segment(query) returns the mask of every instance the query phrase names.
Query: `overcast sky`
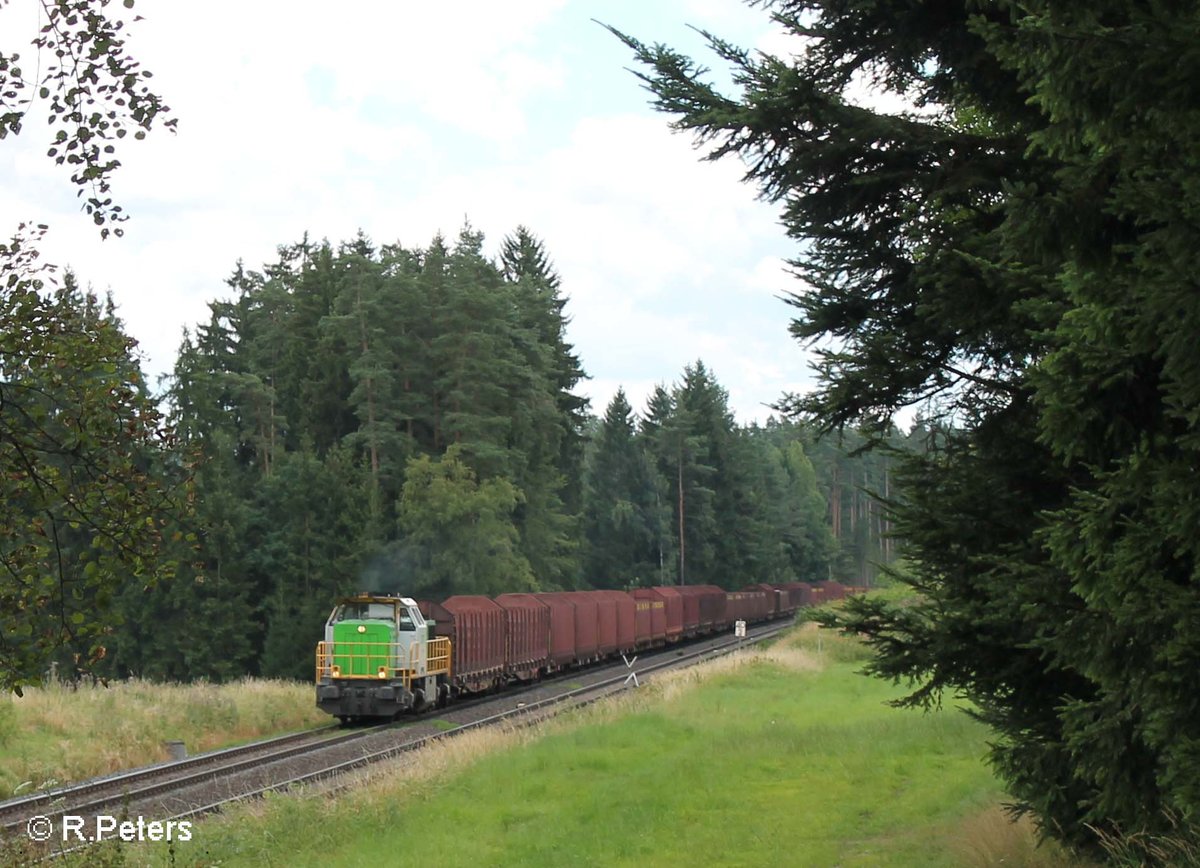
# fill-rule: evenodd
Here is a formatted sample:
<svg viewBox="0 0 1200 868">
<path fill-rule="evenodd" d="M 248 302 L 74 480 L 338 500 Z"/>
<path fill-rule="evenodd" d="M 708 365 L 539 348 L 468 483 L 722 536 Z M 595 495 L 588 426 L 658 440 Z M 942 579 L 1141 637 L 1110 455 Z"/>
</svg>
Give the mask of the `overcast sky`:
<svg viewBox="0 0 1200 868">
<path fill-rule="evenodd" d="M 112 294 L 152 376 L 170 370 L 184 327 L 207 319 L 206 302 L 228 294 L 224 281 L 240 258 L 253 270 L 275 259 L 275 247 L 309 237 L 345 241 L 361 228 L 374 242 L 424 247 L 438 230 L 453 239 L 466 218 L 485 235 L 488 254 L 520 223 L 541 237 L 560 274 L 572 321 L 569 334 L 591 379 L 583 387 L 598 414 L 621 384 L 637 411 L 655 383 L 677 380 L 684 365 L 701 357 L 728 390 L 738 420 L 765 419 L 782 392 L 808 389 L 807 355 L 786 333 L 791 311 L 777 296 L 800 287 L 782 263 L 796 251 L 778 223 L 778 208 L 757 200 L 737 162 L 702 163 L 688 136 L 672 133 L 632 73 L 631 52 L 592 19 L 600 19 L 647 42 L 664 42 L 716 65 L 689 24 L 748 47 L 779 49 L 784 43 L 765 13 L 734 0 L 537 0 L 438 3 L 368 2 L 340 5 L 304 0 L 138 0 L 128 48 L 155 76 L 153 82 L 179 119 L 177 136 L 158 129 L 144 142 L 124 146 L 112 193 L 130 215 L 123 238 L 103 241 L 79 207 L 66 171 L 45 157 L 48 128 L 38 121 L 0 147 L 0 232 L 8 235 L 22 219 L 51 224 L 43 257 L 74 269 L 83 283 Z M 0 49 L 23 51 L 39 26 L 34 0 L 14 0 L 0 11 Z"/>
</svg>

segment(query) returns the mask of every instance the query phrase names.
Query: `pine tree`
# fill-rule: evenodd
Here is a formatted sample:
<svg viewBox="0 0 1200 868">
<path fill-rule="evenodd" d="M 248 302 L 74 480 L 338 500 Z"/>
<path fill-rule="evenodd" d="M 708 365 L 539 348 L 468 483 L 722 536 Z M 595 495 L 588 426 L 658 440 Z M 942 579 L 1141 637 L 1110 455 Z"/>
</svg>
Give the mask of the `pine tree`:
<svg viewBox="0 0 1200 868">
<path fill-rule="evenodd" d="M 618 389 L 598 427 L 584 467 L 584 528 L 586 543 L 584 579 L 595 588 L 609 588 L 655 584 L 658 578 L 657 538 L 655 508 L 658 493 L 637 440 L 634 414 L 622 389 Z"/>
<path fill-rule="evenodd" d="M 681 550 L 681 584 L 710 584 L 722 582 L 724 572 L 722 560 L 735 561 L 732 550 L 722 551 L 729 535 L 736 535 L 735 492 L 728 460 L 733 421 L 727 406 L 727 395 L 709 374 L 702 361 L 685 367 L 682 380 L 673 391 L 675 411 L 665 430 L 675 470 L 676 496 L 676 514 Z M 722 519 L 731 533 L 722 533 Z"/>
<path fill-rule="evenodd" d="M 713 146 L 710 157 L 741 153 L 766 196 L 782 203 L 788 233 L 805 244 L 793 266 L 812 290 L 794 295 L 796 337 L 819 341 L 821 388 L 791 405 L 830 429 L 858 426 L 883 438 L 897 409 L 925 401 L 938 448 L 903 460 L 893 515 L 924 602 L 906 610 L 868 599 L 854 602 L 845 625 L 874 639 L 878 674 L 918 682 L 908 704 L 933 705 L 945 690 L 967 696 L 998 735 L 991 757 L 1022 809 L 1034 811 L 1047 832 L 1096 850 L 1096 831 L 1149 830 L 1199 838 L 1189 824 L 1200 808 L 1200 723 L 1196 669 L 1197 565 L 1195 475 L 1200 398 L 1198 268 L 1195 99 L 1200 14 L 1189 4 L 879 3 L 780 2 L 772 7 L 776 21 L 805 38 L 805 50 L 789 60 L 752 55 L 712 36 L 709 43 L 735 70 L 740 99 L 718 94 L 693 62 L 670 50 L 623 37 L 649 69 L 644 77 L 662 107 Z M 889 115 L 853 104 L 847 88 L 862 76 L 928 110 Z M 865 515 L 858 502 L 844 514 L 857 525 Z"/>
<path fill-rule="evenodd" d="M 826 502 L 819 489 L 815 469 L 800 440 L 796 439 L 789 442 L 780 456 L 786 477 L 783 501 L 787 506 L 784 538 L 791 573 L 803 581 L 816 581 L 828 576 L 834 545 L 830 527 L 826 520 Z M 838 572 L 839 578 L 846 575 Z"/>
<path fill-rule="evenodd" d="M 367 500 L 363 496 L 367 487 L 347 452 L 337 448 L 319 459 L 309 448 L 292 452 L 281 462 L 277 473 L 261 488 L 262 512 L 270 521 L 264 526 L 253 556 L 263 572 L 270 571 L 275 576 L 265 613 L 267 630 L 262 651 L 262 670 L 265 675 L 305 678 L 310 674 L 309 652 L 333 601 L 356 588 L 360 566 L 366 552 L 360 539 L 366 527 Z"/>
<path fill-rule="evenodd" d="M 655 584 L 666 585 L 678 583 L 679 555 L 678 523 L 676 516 L 677 491 L 673 494 L 670 466 L 662 456 L 669 451 L 667 428 L 675 411 L 674 399 L 663 385 L 656 385 L 647 401 L 647 406 L 639 425 L 638 440 L 654 493 L 654 503 L 649 524 L 655 540 L 655 557 L 658 567 Z M 673 477 L 676 483 L 678 474 Z"/>
<path fill-rule="evenodd" d="M 564 507 L 569 514 L 577 515 L 580 511 L 583 450 L 583 430 L 587 416 L 588 399 L 575 393 L 577 386 L 587 375 L 566 336 L 566 329 L 570 321 L 565 312 L 566 300 L 560 292 L 561 281 L 551 262 L 542 242 L 525 226 L 518 226 L 514 233 L 504 239 L 500 256 L 500 266 L 506 280 L 515 285 L 522 324 L 536 334 L 537 343 L 547 354 L 547 374 L 557 410 L 558 443 L 555 465 L 564 485 L 562 494 Z"/>
<path fill-rule="evenodd" d="M 727 560 L 722 560 L 718 583 L 732 590 L 753 582 L 793 582 L 798 574 L 792 570 L 789 545 L 797 531 L 795 518 L 802 507 L 793 501 L 795 496 L 782 452 L 767 439 L 755 424 L 748 428 L 735 430 L 730 443 L 725 478 L 732 489 L 720 499 L 729 511 L 729 518 L 722 521 L 722 534 L 737 537 L 723 545 Z M 823 513 L 817 517 L 818 527 L 824 527 L 824 517 Z"/>
<path fill-rule="evenodd" d="M 351 361 L 347 367 L 353 387 L 345 398 L 358 420 L 358 429 L 344 436 L 341 443 L 365 454 L 373 485 L 381 490 L 379 504 L 398 495 L 404 463 L 417 449 L 412 432 L 412 402 L 406 399 L 413 387 L 410 369 L 417 350 L 405 308 L 412 295 L 412 280 L 411 259 L 390 253 L 386 262 L 376 257 L 367 239 L 360 233 L 352 244 L 343 246 L 338 260 L 339 288 L 333 311 L 320 320 L 321 336 L 335 338 Z"/>
</svg>

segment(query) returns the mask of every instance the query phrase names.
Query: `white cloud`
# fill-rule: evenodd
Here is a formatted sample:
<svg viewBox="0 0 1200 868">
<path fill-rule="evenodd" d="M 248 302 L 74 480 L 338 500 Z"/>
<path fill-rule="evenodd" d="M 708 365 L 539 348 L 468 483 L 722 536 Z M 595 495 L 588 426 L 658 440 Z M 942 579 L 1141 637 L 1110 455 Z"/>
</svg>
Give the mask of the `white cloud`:
<svg viewBox="0 0 1200 868">
<path fill-rule="evenodd" d="M 803 356 L 785 331 L 791 312 L 773 297 L 795 280 L 781 272 L 781 259 L 793 253 L 772 207 L 756 200 L 737 162 L 703 163 L 687 137 L 668 132 L 669 117 L 651 112 L 628 72 L 606 59 L 599 65 L 571 39 L 599 28 L 580 28 L 577 8 L 556 0 L 503 4 L 361 4 L 334 12 L 324 3 L 142 1 L 131 42 L 180 120 L 178 136 L 160 133 L 125 150 L 113 191 L 133 216 L 124 239 L 100 242 L 62 172 L 45 160 L 41 126 L 0 147 L 0 175 L 9 194 L 0 205 L 0 230 L 28 217 L 53 223 L 46 258 L 72 266 L 101 292 L 111 286 L 130 331 L 142 344 L 154 373 L 170 369 L 183 326 L 206 320 L 205 301 L 226 294 L 225 280 L 240 257 L 253 269 L 274 258 L 275 246 L 310 236 L 343 241 L 361 227 L 377 241 L 424 246 L 438 229 L 453 238 L 467 215 L 496 248 L 501 236 L 523 222 L 543 238 L 570 295 L 571 336 L 592 379 L 587 388 L 599 413 L 621 382 L 638 410 L 653 383 L 674 381 L 699 356 L 718 373 L 740 418 L 767 416 L 761 405 L 804 382 Z M 721 24 L 694 2 L 661 14 L 721 30 Z M 600 95 L 625 107 L 616 112 L 593 108 Z M 566 82 L 587 82 L 587 92 L 566 93 Z"/>
</svg>

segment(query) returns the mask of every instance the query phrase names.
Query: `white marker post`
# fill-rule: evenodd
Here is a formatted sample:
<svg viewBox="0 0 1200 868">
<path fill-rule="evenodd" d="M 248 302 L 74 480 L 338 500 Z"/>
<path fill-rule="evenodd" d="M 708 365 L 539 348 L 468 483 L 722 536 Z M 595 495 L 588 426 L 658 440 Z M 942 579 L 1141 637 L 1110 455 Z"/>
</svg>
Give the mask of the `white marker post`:
<svg viewBox="0 0 1200 868">
<path fill-rule="evenodd" d="M 638 659 L 636 654 L 631 660 L 622 653 L 622 658 L 626 665 L 627 669 L 631 670 L 624 683 L 624 687 L 628 685 L 632 679 L 633 687 L 640 687 L 636 672 L 632 671 L 633 665 L 636 661 Z"/>
</svg>

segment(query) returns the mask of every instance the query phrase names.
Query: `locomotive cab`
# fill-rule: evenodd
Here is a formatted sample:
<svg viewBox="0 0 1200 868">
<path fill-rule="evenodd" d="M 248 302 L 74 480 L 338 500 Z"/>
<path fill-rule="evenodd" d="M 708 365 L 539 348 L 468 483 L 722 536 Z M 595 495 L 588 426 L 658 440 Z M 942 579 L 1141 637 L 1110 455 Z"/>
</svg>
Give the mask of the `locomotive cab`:
<svg viewBox="0 0 1200 868">
<path fill-rule="evenodd" d="M 391 595 L 362 594 L 340 600 L 326 621 L 324 641 L 318 644 L 316 656 L 316 695 L 318 707 L 344 721 L 366 718 L 391 718 L 406 710 L 418 710 L 428 702 L 441 699 L 448 688 L 450 657 L 450 639 L 430 637 L 432 622 L 426 621 L 413 599 Z"/>
</svg>

